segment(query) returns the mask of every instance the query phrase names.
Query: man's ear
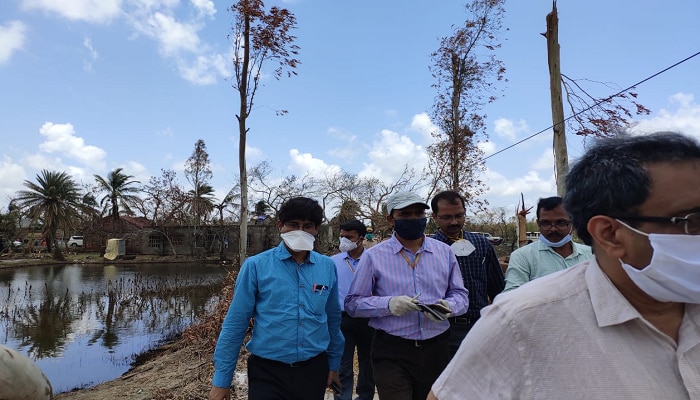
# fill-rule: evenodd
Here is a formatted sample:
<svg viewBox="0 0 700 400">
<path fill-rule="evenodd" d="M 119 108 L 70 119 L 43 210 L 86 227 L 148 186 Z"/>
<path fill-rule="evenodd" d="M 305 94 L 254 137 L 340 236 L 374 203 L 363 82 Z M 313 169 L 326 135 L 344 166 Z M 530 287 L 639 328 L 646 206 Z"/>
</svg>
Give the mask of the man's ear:
<svg viewBox="0 0 700 400">
<path fill-rule="evenodd" d="M 606 216 L 598 215 L 591 218 L 587 225 L 587 229 L 596 245 L 596 249 L 604 253 L 613 258 L 623 258 L 626 253 L 625 247 L 621 238 L 620 231 L 620 223 L 613 218 Z"/>
</svg>

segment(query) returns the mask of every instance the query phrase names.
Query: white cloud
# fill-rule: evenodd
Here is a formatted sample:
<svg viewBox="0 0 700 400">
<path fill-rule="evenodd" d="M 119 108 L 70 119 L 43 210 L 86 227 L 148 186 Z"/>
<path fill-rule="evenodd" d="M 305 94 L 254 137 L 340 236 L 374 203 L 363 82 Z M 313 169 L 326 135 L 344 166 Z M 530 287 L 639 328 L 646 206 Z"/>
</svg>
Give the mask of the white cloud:
<svg viewBox="0 0 700 400">
<path fill-rule="evenodd" d="M 494 121 L 494 130 L 496 134 L 500 137 L 506 138 L 511 141 L 515 141 L 520 133 L 529 131 L 529 128 L 525 120 L 520 119 L 517 123 L 505 118 L 499 118 Z"/>
<path fill-rule="evenodd" d="M 229 62 L 222 54 L 212 54 L 210 55 L 202 55 L 198 56 L 192 61 L 187 61 L 183 59 L 178 61 L 178 69 L 182 77 L 186 80 L 194 84 L 201 85 L 213 84 L 222 79 L 222 77 L 231 75 L 228 70 Z"/>
<path fill-rule="evenodd" d="M 38 10 L 52 14 L 56 14 L 64 18 L 89 22 L 94 23 L 103 23 L 108 22 L 120 16 L 121 10 L 122 0 L 65 0 L 61 1 L 51 0 L 22 0 L 21 6 L 28 10 Z"/>
<path fill-rule="evenodd" d="M 357 135 L 351 133 L 345 132 L 338 128 L 334 127 L 330 127 L 327 131 L 328 135 L 340 140 L 340 141 L 344 142 L 342 146 L 334 148 L 328 150 L 326 153 L 335 159 L 341 159 L 347 162 L 352 162 L 360 153 L 364 153 L 365 148 L 361 143 L 357 143 Z"/>
<path fill-rule="evenodd" d="M 23 189 L 23 182 L 27 179 L 27 175 L 23 166 L 14 162 L 10 157 L 4 156 L 0 163 L 0 180 L 3 184 L 0 187 L 0 208 L 5 209 L 9 203 L 9 198 L 15 195 L 17 191 Z"/>
<path fill-rule="evenodd" d="M 258 161 L 262 160 L 263 154 L 264 154 L 262 150 L 262 149 L 246 144 L 246 160 L 251 161 Z"/>
<path fill-rule="evenodd" d="M 670 104 L 676 107 L 675 110 L 662 109 L 655 113 L 649 118 L 639 121 L 631 130 L 636 133 L 647 133 L 660 130 L 680 132 L 696 138 L 700 140 L 700 104 L 695 103 L 693 94 L 677 93 L 669 98 Z"/>
<path fill-rule="evenodd" d="M 84 62 L 84 70 L 90 72 L 88 71 L 92 71 L 92 65 L 94 61 L 96 61 L 99 55 L 97 51 L 93 47 L 91 39 L 89 37 L 85 37 L 83 41 L 83 45 L 88 51 L 90 56 L 88 60 Z"/>
<path fill-rule="evenodd" d="M 406 163 L 419 174 L 424 167 L 427 166 L 427 156 L 423 147 L 415 143 L 407 136 L 385 129 L 381 132 L 379 141 L 372 144 L 371 149 L 368 154 L 368 160 L 364 163 L 364 167 L 359 173 L 360 176 L 370 176 L 375 177 L 385 182 L 392 182 L 402 174 Z"/>
<path fill-rule="evenodd" d="M 192 5 L 197 9 L 199 18 L 205 16 L 209 17 L 213 17 L 216 12 L 215 6 L 213 2 L 209 0 L 190 0 Z"/>
<path fill-rule="evenodd" d="M 554 158 L 553 149 L 550 147 L 544 149 L 541 154 L 540 157 L 531 164 L 531 168 L 538 170 L 548 170 L 553 171 L 555 163 Z"/>
<path fill-rule="evenodd" d="M 321 177 L 340 171 L 339 167 L 335 165 L 330 165 L 321 159 L 315 158 L 309 153 L 302 153 L 297 149 L 292 149 L 289 151 L 290 161 L 289 170 L 298 176 L 302 177 L 307 174 L 318 177 Z"/>
<path fill-rule="evenodd" d="M 541 197 L 551 196 L 556 194 L 556 185 L 553 173 L 545 178 L 541 177 L 536 171 L 529 171 L 524 175 L 510 179 L 495 171 L 487 170 L 484 175 L 484 180 L 488 188 L 485 198 L 489 200 L 492 205 L 497 206 L 502 206 L 504 200 L 511 201 L 520 197 L 520 192 L 524 195 L 526 203 L 531 204 Z M 509 205 L 515 205 L 515 203 Z"/>
<path fill-rule="evenodd" d="M 437 131 L 439 131 L 439 129 L 431 120 L 427 113 L 415 114 L 411 121 L 410 128 L 411 130 L 419 132 L 424 136 L 425 142 L 430 143 L 434 141 L 432 134 Z"/>
<path fill-rule="evenodd" d="M 75 136 L 75 131 L 72 124 L 55 124 L 51 122 L 45 122 L 39 131 L 41 135 L 45 137 L 45 141 L 38 145 L 41 151 L 51 154 L 55 153 L 59 154 L 63 154 L 80 162 L 94 169 L 100 169 L 104 168 L 104 161 L 106 157 L 106 152 L 98 147 L 90 145 L 86 145 L 83 138 Z"/>
<path fill-rule="evenodd" d="M 0 64 L 8 62 L 14 53 L 19 50 L 23 49 L 25 41 L 25 36 L 27 29 L 24 23 L 20 21 L 11 21 L 5 25 L 0 25 Z"/>
<path fill-rule="evenodd" d="M 477 146 L 484 154 L 484 156 L 487 156 L 493 154 L 496 150 L 495 142 L 494 144 L 492 141 L 482 141 L 477 144 Z"/>
<path fill-rule="evenodd" d="M 170 15 L 166 15 L 160 12 L 157 12 L 148 19 L 148 24 L 149 30 L 146 32 L 153 37 L 159 42 L 161 52 L 165 55 L 170 56 L 175 55 L 183 51 L 195 53 L 199 51 L 200 47 L 200 40 L 197 32 L 199 28 L 194 24 L 183 23 L 176 21 L 174 17 Z"/>
</svg>

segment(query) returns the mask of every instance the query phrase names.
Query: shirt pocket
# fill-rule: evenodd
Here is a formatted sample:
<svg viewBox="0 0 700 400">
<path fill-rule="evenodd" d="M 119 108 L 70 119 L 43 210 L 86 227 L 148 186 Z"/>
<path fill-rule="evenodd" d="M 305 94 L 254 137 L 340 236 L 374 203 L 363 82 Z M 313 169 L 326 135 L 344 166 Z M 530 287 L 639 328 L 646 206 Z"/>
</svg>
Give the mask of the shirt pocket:
<svg viewBox="0 0 700 400">
<path fill-rule="evenodd" d="M 316 285 L 323 287 L 320 289 L 314 288 L 311 293 L 309 301 L 310 305 L 310 311 L 315 314 L 320 315 L 324 314 L 325 312 L 326 305 L 329 299 L 330 290 L 328 289 L 327 285 Z"/>
</svg>

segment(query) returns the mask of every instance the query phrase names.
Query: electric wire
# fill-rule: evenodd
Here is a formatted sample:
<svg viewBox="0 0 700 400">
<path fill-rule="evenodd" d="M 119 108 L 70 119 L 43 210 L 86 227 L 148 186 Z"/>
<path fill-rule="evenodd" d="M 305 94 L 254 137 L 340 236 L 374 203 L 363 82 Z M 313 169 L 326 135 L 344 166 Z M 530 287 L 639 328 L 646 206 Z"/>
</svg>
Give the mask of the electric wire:
<svg viewBox="0 0 700 400">
<path fill-rule="evenodd" d="M 563 124 L 567 121 L 597 106 L 606 101 L 630 90 L 676 67 L 677 66 L 682 64 L 699 55 L 700 55 L 700 51 L 689 56 L 682 60 L 677 62 L 670 66 L 653 74 L 646 78 L 616 93 L 598 101 L 592 105 L 573 114 L 567 117 L 561 121 L 537 132 L 483 158 L 479 162 L 483 162 L 492 157 L 516 146 L 539 135 L 552 129 L 556 126 Z"/>
</svg>

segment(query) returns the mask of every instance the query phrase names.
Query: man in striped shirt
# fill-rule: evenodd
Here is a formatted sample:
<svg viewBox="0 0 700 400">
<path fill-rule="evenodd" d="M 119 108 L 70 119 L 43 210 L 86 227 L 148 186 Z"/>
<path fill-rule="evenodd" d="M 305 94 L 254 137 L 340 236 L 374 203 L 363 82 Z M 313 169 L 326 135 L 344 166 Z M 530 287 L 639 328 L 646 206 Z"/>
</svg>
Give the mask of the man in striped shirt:
<svg viewBox="0 0 700 400">
<path fill-rule="evenodd" d="M 449 322 L 445 319 L 441 320 L 427 312 L 421 312 L 418 303 L 429 304 L 440 304 L 450 309 L 447 316 L 464 314 L 468 307 L 468 292 L 464 287 L 459 266 L 454 253 L 450 247 L 424 234 L 427 221 L 425 210 L 430 207 L 415 193 L 401 192 L 391 196 L 387 202 L 387 221 L 394 230 L 392 237 L 365 251 L 359 263 L 345 301 L 345 310 L 350 316 L 370 318 L 369 325 L 377 330 L 372 345 L 372 360 L 377 391 L 381 399 L 425 399 L 433 382 L 449 362 L 448 336 Z"/>
</svg>

